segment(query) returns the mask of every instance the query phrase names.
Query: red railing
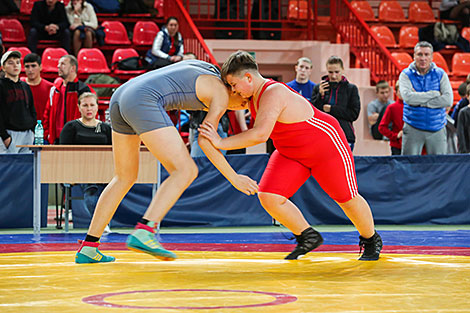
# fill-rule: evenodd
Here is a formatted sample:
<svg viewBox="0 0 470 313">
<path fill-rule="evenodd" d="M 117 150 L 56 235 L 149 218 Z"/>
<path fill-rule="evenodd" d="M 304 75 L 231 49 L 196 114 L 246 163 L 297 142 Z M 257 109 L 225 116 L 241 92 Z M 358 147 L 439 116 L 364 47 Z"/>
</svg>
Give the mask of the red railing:
<svg viewBox="0 0 470 313">
<path fill-rule="evenodd" d="M 198 29 L 195 25 L 192 19 L 180 0 L 171 0 L 169 1 L 165 1 L 165 14 L 167 17 L 171 16 L 175 16 L 179 21 L 179 30 L 183 36 L 184 42 L 184 48 L 185 52 L 191 52 L 195 54 L 199 59 L 216 65 L 217 62 L 209 49 L 205 43 L 203 38 L 200 33 Z"/>
<path fill-rule="evenodd" d="M 369 68 L 371 73 L 371 77 L 374 82 L 385 80 L 394 86 L 401 71 L 398 63 L 391 55 L 387 48 L 383 44 L 379 42 L 378 38 L 371 30 L 362 18 L 358 16 L 351 6 L 349 2 L 344 0 L 331 1 L 331 22 L 343 41 L 350 44 L 351 50 L 364 68 Z"/>
<path fill-rule="evenodd" d="M 317 38 L 316 30 L 317 28 L 317 4 L 318 0 L 182 0 L 185 7 L 198 27 L 206 38 L 235 39 L 302 39 L 311 40 Z"/>
</svg>

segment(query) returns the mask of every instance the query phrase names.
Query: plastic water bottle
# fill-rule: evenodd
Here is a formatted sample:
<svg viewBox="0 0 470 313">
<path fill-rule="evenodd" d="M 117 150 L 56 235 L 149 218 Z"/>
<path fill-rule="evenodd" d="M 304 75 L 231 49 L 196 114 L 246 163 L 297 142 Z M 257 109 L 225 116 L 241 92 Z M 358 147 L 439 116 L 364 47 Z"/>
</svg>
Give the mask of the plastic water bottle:
<svg viewBox="0 0 470 313">
<path fill-rule="evenodd" d="M 41 120 L 37 120 L 37 124 L 35 128 L 34 141 L 34 145 L 43 145 L 44 143 L 44 132 Z"/>
</svg>

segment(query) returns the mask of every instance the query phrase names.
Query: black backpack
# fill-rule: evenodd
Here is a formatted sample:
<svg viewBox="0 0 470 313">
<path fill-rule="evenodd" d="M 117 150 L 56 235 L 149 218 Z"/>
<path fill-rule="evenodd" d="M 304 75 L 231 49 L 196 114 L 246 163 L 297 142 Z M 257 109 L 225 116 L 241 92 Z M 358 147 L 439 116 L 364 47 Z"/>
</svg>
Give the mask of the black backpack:
<svg viewBox="0 0 470 313">
<path fill-rule="evenodd" d="M 149 9 L 144 3 L 142 0 L 123 0 L 121 4 L 121 14 L 134 14 L 149 13 Z"/>
<path fill-rule="evenodd" d="M 113 62 L 111 66 L 113 70 L 117 68 L 121 70 L 141 70 L 145 69 L 141 64 L 141 59 L 139 56 L 136 56 L 132 57 L 126 58 L 116 62 Z"/>
</svg>

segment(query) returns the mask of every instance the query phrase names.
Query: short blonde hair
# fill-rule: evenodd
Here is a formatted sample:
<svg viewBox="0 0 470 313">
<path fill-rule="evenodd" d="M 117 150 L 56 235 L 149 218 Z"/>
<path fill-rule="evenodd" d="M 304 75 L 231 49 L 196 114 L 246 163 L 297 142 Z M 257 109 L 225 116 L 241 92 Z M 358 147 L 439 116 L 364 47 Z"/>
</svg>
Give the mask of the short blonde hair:
<svg viewBox="0 0 470 313">
<path fill-rule="evenodd" d="M 97 105 L 98 103 L 98 99 L 97 95 L 91 92 L 85 92 L 81 94 L 78 99 L 78 104 L 80 107 L 81 102 L 84 98 L 88 98 L 89 97 L 95 99 Z"/>
</svg>

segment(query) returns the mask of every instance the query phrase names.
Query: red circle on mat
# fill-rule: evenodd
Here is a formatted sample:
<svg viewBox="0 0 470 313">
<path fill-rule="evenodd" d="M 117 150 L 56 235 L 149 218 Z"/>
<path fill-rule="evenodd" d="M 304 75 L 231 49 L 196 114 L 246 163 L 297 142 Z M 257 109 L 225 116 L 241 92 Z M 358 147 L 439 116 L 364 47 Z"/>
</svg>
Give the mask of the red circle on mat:
<svg viewBox="0 0 470 313">
<path fill-rule="evenodd" d="M 297 297 L 291 295 L 278 293 L 257 291 L 237 290 L 200 289 L 169 289 L 167 290 L 143 290 L 109 293 L 95 295 L 83 298 L 82 301 L 86 303 L 101 306 L 115 308 L 144 309 L 181 309 L 193 310 L 204 309 L 225 309 L 240 308 L 257 307 L 270 306 L 290 303 L 296 301 Z M 139 306 L 115 304 L 105 301 L 106 298 L 114 296 L 138 293 L 168 292 L 189 292 L 223 292 L 242 293 L 246 293 L 266 295 L 274 297 L 274 301 L 263 303 L 246 305 L 224 306 L 208 306 L 204 307 L 178 306 Z"/>
</svg>

